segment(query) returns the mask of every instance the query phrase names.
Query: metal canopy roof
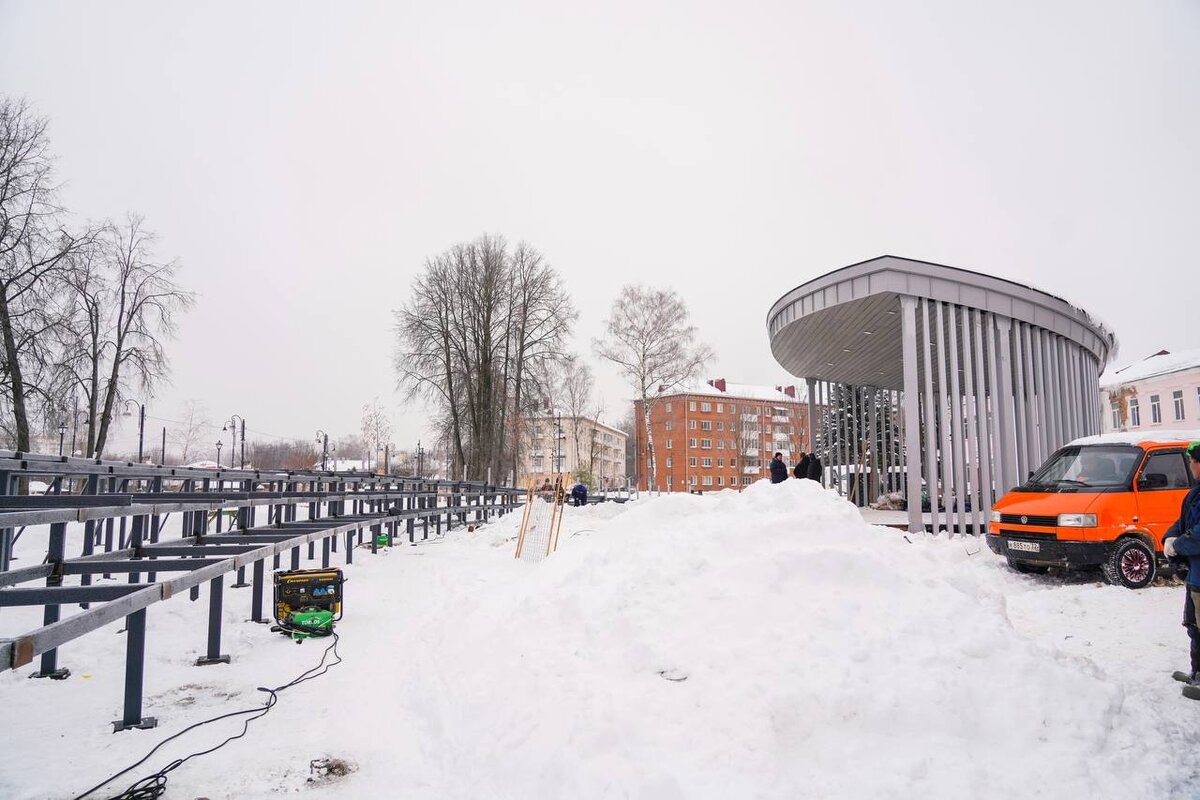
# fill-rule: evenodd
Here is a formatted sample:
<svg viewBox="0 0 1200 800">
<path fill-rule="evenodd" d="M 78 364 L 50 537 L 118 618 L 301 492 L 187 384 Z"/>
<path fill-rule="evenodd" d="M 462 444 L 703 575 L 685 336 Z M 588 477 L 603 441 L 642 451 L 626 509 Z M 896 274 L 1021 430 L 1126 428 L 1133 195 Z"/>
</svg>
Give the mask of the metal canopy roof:
<svg viewBox="0 0 1200 800">
<path fill-rule="evenodd" d="M 962 269 L 892 256 L 883 256 L 830 272 L 790 291 L 772 306 L 767 319 L 773 356 L 784 368 L 798 377 L 899 390 L 903 389 L 900 295 L 920 297 L 1007 316 L 1045 329 L 1072 340 L 1094 354 L 1103 368 L 1115 348 L 1115 336 L 1082 310 L 1053 295 L 1011 281 Z"/>
</svg>

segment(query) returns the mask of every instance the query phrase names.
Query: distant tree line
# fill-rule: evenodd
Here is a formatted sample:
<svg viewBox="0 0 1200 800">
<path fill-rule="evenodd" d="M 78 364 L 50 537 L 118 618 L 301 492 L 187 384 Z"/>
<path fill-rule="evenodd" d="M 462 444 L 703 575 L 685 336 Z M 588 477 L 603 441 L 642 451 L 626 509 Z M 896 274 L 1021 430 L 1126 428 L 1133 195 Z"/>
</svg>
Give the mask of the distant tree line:
<svg viewBox="0 0 1200 800">
<path fill-rule="evenodd" d="M 193 297 L 175 283 L 176 263 L 155 257 L 155 238 L 138 215 L 130 214 L 122 221 L 76 226 L 59 202 L 46 119 L 35 114 L 26 101 L 0 96 L 0 445 L 29 451 L 32 434 L 75 423 L 76 405 L 84 423 L 82 451 L 89 457 L 104 454 L 114 416 L 134 391 L 143 402 L 167 376 L 168 363 L 163 344 L 174 332 L 176 315 L 191 304 Z"/>
</svg>

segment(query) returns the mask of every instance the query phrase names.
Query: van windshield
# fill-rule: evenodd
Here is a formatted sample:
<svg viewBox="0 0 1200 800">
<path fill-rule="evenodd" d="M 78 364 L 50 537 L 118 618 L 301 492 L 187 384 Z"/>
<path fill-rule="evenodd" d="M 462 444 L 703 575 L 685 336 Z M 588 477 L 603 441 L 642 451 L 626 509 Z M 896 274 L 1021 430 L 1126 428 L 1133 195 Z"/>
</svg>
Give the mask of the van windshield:
<svg viewBox="0 0 1200 800">
<path fill-rule="evenodd" d="M 1030 487 L 1053 487 L 1066 486 L 1089 487 L 1115 487 L 1128 485 L 1132 473 L 1141 459 L 1142 449 L 1129 445 L 1090 445 L 1064 448 L 1053 455 L 1040 470 L 1031 477 L 1026 485 Z"/>
</svg>

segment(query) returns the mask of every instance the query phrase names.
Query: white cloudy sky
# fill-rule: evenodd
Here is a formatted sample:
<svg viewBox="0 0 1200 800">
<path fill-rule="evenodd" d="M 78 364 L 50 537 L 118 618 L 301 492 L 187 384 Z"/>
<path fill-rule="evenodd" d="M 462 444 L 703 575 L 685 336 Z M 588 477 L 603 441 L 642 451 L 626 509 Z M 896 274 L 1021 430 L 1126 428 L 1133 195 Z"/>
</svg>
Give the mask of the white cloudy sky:
<svg viewBox="0 0 1200 800">
<path fill-rule="evenodd" d="M 183 283 L 201 294 L 172 347 L 173 383 L 150 403 L 151 417 L 174 418 L 188 398 L 202 402 L 214 418 L 242 413 L 253 431 L 289 437 L 357 431 L 361 405 L 377 396 L 394 412 L 397 444 L 407 448 L 424 432 L 422 410 L 401 407 L 390 365 L 392 317 L 425 257 L 485 231 L 531 242 L 561 271 L 581 312 L 576 345 L 586 356 L 620 284 L 636 281 L 677 287 L 719 358 L 708 373 L 755 384 L 788 380 L 769 354 L 764 315 L 780 294 L 832 268 L 889 252 L 1033 282 L 1086 308 L 1117 330 L 1123 362 L 1157 350 L 1200 347 L 1197 273 L 1200 224 L 1200 6 L 1195 0 L 1096 0 L 964 2 L 593 3 L 533 2 L 344 3 L 0 2 L 0 93 L 26 96 L 49 118 L 67 205 L 82 219 L 141 212 L 161 236 L 161 254 L 180 259 Z M 611 417 L 621 410 L 627 393 L 611 369 L 596 365 Z"/>
</svg>

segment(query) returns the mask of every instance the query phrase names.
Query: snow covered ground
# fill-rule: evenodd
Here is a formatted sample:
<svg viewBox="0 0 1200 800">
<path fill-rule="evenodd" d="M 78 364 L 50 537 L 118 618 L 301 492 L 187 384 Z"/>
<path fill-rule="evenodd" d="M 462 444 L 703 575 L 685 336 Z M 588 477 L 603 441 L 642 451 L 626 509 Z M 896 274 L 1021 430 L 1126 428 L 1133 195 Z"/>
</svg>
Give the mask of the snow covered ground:
<svg viewBox="0 0 1200 800">
<path fill-rule="evenodd" d="M 920 538 L 865 524 L 854 507 L 810 481 L 791 481 L 705 496 L 679 495 L 567 510 L 558 553 L 536 565 L 512 559 L 519 515 L 435 542 L 358 557 L 348 569 L 346 616 L 339 626 L 341 663 L 323 677 L 287 691 L 248 736 L 171 773 L 167 798 L 254 798 L 296 793 L 304 798 L 791 798 L 1194 797 L 1200 793 L 1200 752 L 1194 740 L 1200 705 L 1181 698 L 1169 671 L 1187 666 L 1179 586 L 1132 592 L 1082 578 L 1066 581 L 1015 575 L 975 539 Z M 7 734 L 0 752 L 0 798 L 70 798 L 137 759 L 162 738 L 199 719 L 263 701 L 255 686 L 278 686 L 318 662 L 324 642 L 294 644 L 248 621 L 249 597 L 227 588 L 225 643 L 231 665 L 191 666 L 204 647 L 206 603 L 177 598 L 149 609 L 146 713 L 160 718 L 159 728 L 113 735 L 107 723 L 120 715 L 124 637 L 112 625 L 62 649 L 60 662 L 74 673 L 64 682 L 25 679 L 30 668 L 0 676 Z M 171 759 L 215 744 L 242 726 L 231 721 L 192 732 L 134 773 L 94 796 L 107 797 Z M 356 767 L 347 777 L 310 779 L 310 759 L 344 758 Z M 3 636 L 31 626 L 28 612 L 3 609 Z"/>
</svg>

